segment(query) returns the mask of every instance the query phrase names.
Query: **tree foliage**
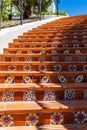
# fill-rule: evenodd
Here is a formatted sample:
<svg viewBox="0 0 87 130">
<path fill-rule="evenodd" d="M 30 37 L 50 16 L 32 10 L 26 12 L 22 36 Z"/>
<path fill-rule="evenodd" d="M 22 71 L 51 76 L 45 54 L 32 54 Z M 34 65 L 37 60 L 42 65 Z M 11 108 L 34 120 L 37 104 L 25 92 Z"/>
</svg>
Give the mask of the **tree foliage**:
<svg viewBox="0 0 87 130">
<path fill-rule="evenodd" d="M 2 9 L 1 7 L 2 13 L 2 20 L 8 20 L 9 18 L 9 8 L 11 4 L 11 0 L 3 0 L 2 3 Z"/>
<path fill-rule="evenodd" d="M 23 5 L 24 17 L 25 18 L 29 18 L 29 16 L 33 13 L 39 14 L 39 0 L 22 0 L 24 1 Z M 52 0 L 42 0 L 42 11 L 46 11 L 48 7 L 52 2 Z M 19 9 L 20 11 L 20 7 L 18 2 L 19 0 L 14 1 L 16 0 L 12 0 L 13 4 L 15 4 Z"/>
</svg>

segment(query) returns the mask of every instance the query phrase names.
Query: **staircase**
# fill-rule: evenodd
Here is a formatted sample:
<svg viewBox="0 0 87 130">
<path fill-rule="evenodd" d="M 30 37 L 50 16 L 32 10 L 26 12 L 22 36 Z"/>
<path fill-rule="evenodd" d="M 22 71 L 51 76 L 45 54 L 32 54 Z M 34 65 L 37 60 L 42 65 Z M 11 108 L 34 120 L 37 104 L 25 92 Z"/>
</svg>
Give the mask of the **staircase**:
<svg viewBox="0 0 87 130">
<path fill-rule="evenodd" d="M 4 53 L 0 55 L 0 130 L 39 130 L 37 129 L 44 130 L 87 130 L 87 15 L 82 15 L 80 16 L 76 16 L 65 18 L 60 19 L 43 25 L 30 31 L 24 33 L 16 39 L 11 43 L 9 43 L 9 48 L 3 48 Z"/>
</svg>

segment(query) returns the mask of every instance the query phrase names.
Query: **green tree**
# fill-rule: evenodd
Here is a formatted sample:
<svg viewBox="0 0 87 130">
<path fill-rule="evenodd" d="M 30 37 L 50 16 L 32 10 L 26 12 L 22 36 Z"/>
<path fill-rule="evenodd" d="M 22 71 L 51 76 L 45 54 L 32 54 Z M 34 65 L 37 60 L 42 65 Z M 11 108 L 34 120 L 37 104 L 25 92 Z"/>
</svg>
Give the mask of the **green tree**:
<svg viewBox="0 0 87 130">
<path fill-rule="evenodd" d="M 2 12 L 2 20 L 8 20 L 9 18 L 9 8 L 11 4 L 11 0 L 3 0 L 2 3 L 2 10 L 1 8 Z"/>
<path fill-rule="evenodd" d="M 39 0 L 23 0 L 24 3 L 23 4 L 24 18 L 29 18 L 29 16 L 33 13 L 38 13 L 39 15 Z M 42 11 L 46 11 L 49 6 L 52 2 L 52 0 L 43 0 L 42 3 Z M 13 4 L 15 4 L 18 8 L 20 11 L 19 0 L 12 0 Z"/>
</svg>

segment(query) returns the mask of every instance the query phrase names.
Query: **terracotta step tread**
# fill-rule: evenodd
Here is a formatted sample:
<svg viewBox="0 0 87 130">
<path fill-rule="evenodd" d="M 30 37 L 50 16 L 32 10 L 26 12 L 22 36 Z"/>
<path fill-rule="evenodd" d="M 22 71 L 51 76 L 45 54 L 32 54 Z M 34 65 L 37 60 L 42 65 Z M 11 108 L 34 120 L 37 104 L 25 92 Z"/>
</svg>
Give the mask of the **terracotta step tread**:
<svg viewBox="0 0 87 130">
<path fill-rule="evenodd" d="M 41 83 L 40 84 L 32 83 L 25 84 L 21 83 L 17 84 L 19 83 L 15 83 L 13 84 L 0 84 L 0 91 L 6 91 L 4 90 L 9 91 L 20 91 L 18 92 L 23 91 L 30 90 L 37 91 L 35 90 L 39 91 L 50 90 L 59 90 L 63 89 L 62 86 L 63 85 L 59 85 L 55 83 L 51 83 L 47 84 Z"/>
<path fill-rule="evenodd" d="M 87 56 L 87 53 L 83 53 L 79 54 L 74 53 L 73 52 L 73 56 L 72 55 L 72 54 L 62 54 L 64 53 L 58 54 L 36 54 L 32 53 L 34 54 L 0 54 L 0 56 L 9 57 L 13 57 L 11 56 L 16 57 L 21 57 L 30 56 L 34 57 L 43 56 L 50 57 L 48 56 L 72 56 L 72 58 L 74 56 Z"/>
<path fill-rule="evenodd" d="M 22 83 L 15 83 L 13 84 L 0 84 L 0 92 L 3 91 L 20 91 L 33 90 L 33 91 L 41 89 L 41 86 L 39 84 L 33 83 L 24 84 Z"/>
<path fill-rule="evenodd" d="M 87 74 L 87 72 L 85 71 L 72 71 L 74 72 L 70 71 L 63 71 L 59 72 L 51 71 L 43 71 L 45 72 L 39 71 L 0 71 L 0 76 L 10 75 L 15 76 L 22 76 L 23 74 L 23 76 L 27 75 L 31 75 L 34 76 L 32 75 L 36 76 L 35 75 L 39 76 L 44 75 L 50 75 L 50 74 L 54 75 L 58 74 L 56 75 L 60 75 L 64 74 L 62 75 L 67 74 L 67 76 L 71 75 L 72 76 L 76 74 L 78 75 L 81 74 L 79 75 L 83 74 L 81 75 Z"/>
<path fill-rule="evenodd" d="M 60 65 L 60 64 L 65 66 L 68 65 L 73 64 L 73 65 L 77 64 L 78 65 L 82 65 L 87 64 L 87 61 L 83 62 L 85 61 L 81 61 L 77 62 L 79 61 L 75 62 L 77 61 L 73 62 L 69 62 L 63 61 L 56 62 L 46 61 L 42 62 L 38 61 L 31 61 L 33 62 L 27 61 L 28 62 L 24 61 L 18 61 L 20 62 L 11 61 L 4 61 L 6 62 L 0 61 L 0 65 L 28 65 L 26 64 L 30 65 L 34 65 L 32 64 L 39 65 L 43 65 L 43 64 L 47 65 L 52 64 L 53 65 L 57 64 Z"/>
<path fill-rule="evenodd" d="M 41 130 L 87 130 L 87 124 L 68 124 L 64 125 L 47 125 L 41 126 L 38 128 L 41 128 Z"/>
<path fill-rule="evenodd" d="M 2 50 L 7 51 L 5 50 L 12 51 L 16 51 L 21 50 L 22 51 L 35 50 L 53 50 L 51 49 L 56 50 L 66 50 L 64 49 L 69 50 L 77 50 L 81 49 L 82 51 L 82 49 L 86 50 L 87 48 L 87 47 L 77 47 L 79 48 L 74 47 L 70 47 L 64 48 L 62 46 L 60 47 L 55 48 L 53 47 L 44 47 L 46 48 L 42 47 L 38 47 L 32 48 L 33 47 L 27 48 L 14 48 L 16 47 L 12 48 L 5 48 Z"/>
<path fill-rule="evenodd" d="M 86 104 L 87 101 L 85 100 L 74 100 L 70 101 L 66 100 L 68 101 L 65 100 L 63 101 L 38 101 L 38 103 L 42 106 L 43 110 L 41 111 L 45 113 L 46 111 L 47 113 L 50 112 L 69 112 L 83 110 L 87 110 L 87 102 Z"/>
<path fill-rule="evenodd" d="M 47 125 L 36 127 L 38 126 L 21 126 L 7 127 L 1 127 L 0 130 L 87 130 L 87 124 L 68 124 L 64 125 Z"/>
<path fill-rule="evenodd" d="M 41 112 L 42 108 L 42 107 L 38 105 L 39 104 L 33 101 L 28 101 L 30 102 L 24 101 L 15 101 L 13 102 L 0 102 L 0 113 L 2 114 L 6 113 L 7 114 L 18 114 L 16 113 L 22 114 L 36 112 Z"/>
<path fill-rule="evenodd" d="M 35 83 L 30 83 L 26 84 L 20 83 L 16 83 L 12 84 L 0 84 L 0 92 L 7 91 L 20 91 L 18 92 L 23 91 L 27 91 L 25 90 L 29 91 L 28 90 L 38 91 L 53 90 L 57 90 L 72 89 L 87 89 L 87 83 L 69 83 L 63 84 L 49 83 L 50 84 L 42 83 L 37 83 L 39 84 Z"/>
<path fill-rule="evenodd" d="M 1 127 L 0 130 L 38 130 L 38 127 L 34 126 L 17 126 L 19 127 L 15 126 L 13 127 Z"/>
</svg>

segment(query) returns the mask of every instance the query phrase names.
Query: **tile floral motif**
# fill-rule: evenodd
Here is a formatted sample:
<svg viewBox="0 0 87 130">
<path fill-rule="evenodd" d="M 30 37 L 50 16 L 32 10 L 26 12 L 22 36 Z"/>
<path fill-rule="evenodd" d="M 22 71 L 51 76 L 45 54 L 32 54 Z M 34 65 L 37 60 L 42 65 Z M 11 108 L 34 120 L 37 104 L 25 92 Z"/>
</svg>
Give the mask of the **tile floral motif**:
<svg viewBox="0 0 87 130">
<path fill-rule="evenodd" d="M 42 56 L 41 55 L 38 59 L 39 62 L 43 62 L 46 61 L 46 57 Z"/>
<path fill-rule="evenodd" d="M 38 126 L 39 124 L 39 114 L 37 113 L 29 113 L 31 114 L 26 114 L 26 126 Z"/>
<path fill-rule="evenodd" d="M 76 71 L 77 67 L 76 69 L 76 65 L 69 65 L 69 71 Z"/>
<path fill-rule="evenodd" d="M 16 81 L 14 81 L 14 76 L 5 76 L 5 78 L 4 82 L 7 84 L 12 84 Z"/>
<path fill-rule="evenodd" d="M 84 78 L 84 76 L 82 75 L 76 75 L 75 78 L 75 83 L 79 83 L 83 82 Z"/>
<path fill-rule="evenodd" d="M 24 65 L 23 68 L 24 71 L 31 71 L 31 66 L 29 65 Z"/>
<path fill-rule="evenodd" d="M 67 83 L 67 77 L 64 75 L 59 75 L 58 78 L 58 83 Z"/>
<path fill-rule="evenodd" d="M 32 83 L 32 76 L 23 76 L 23 83 Z"/>
<path fill-rule="evenodd" d="M 14 124 L 13 117 L 15 116 L 11 115 L 3 114 L 5 115 L 0 115 L 0 127 L 10 127 L 14 126 Z"/>
<path fill-rule="evenodd" d="M 50 83 L 50 77 L 48 76 L 41 76 L 41 83 Z"/>
<path fill-rule="evenodd" d="M 71 89 L 69 90 L 65 90 L 64 93 L 64 99 L 67 100 L 74 100 L 75 98 L 75 90 Z"/>
<path fill-rule="evenodd" d="M 60 65 L 55 65 L 54 67 L 54 71 L 57 72 L 62 70 L 62 66 Z"/>
<path fill-rule="evenodd" d="M 64 122 L 64 114 L 62 113 L 51 113 L 50 116 L 50 124 L 54 125 L 63 124 Z"/>
<path fill-rule="evenodd" d="M 35 92 L 33 91 L 24 91 L 24 101 L 35 101 Z"/>
<path fill-rule="evenodd" d="M 59 58 L 58 56 L 52 56 L 51 59 L 52 62 L 58 62 Z"/>
<path fill-rule="evenodd" d="M 16 66 L 14 65 L 9 65 L 8 68 L 9 71 L 16 71 Z"/>
<path fill-rule="evenodd" d="M 44 94 L 44 100 L 47 101 L 55 101 L 55 91 L 45 91 Z"/>
<path fill-rule="evenodd" d="M 47 69 L 48 68 L 44 65 L 40 65 L 39 67 L 39 71 L 46 71 Z"/>
<path fill-rule="evenodd" d="M 2 101 L 6 102 L 9 101 L 14 101 L 14 92 L 12 91 L 4 91 L 2 94 Z"/>
<path fill-rule="evenodd" d="M 84 65 L 83 68 L 84 71 L 87 71 L 87 65 Z"/>
<path fill-rule="evenodd" d="M 79 112 L 74 112 L 74 123 L 78 124 L 82 124 L 87 123 L 87 112 L 83 111 L 77 111 Z"/>
<path fill-rule="evenodd" d="M 85 90 L 84 91 L 84 99 L 87 100 L 87 89 Z"/>
</svg>

